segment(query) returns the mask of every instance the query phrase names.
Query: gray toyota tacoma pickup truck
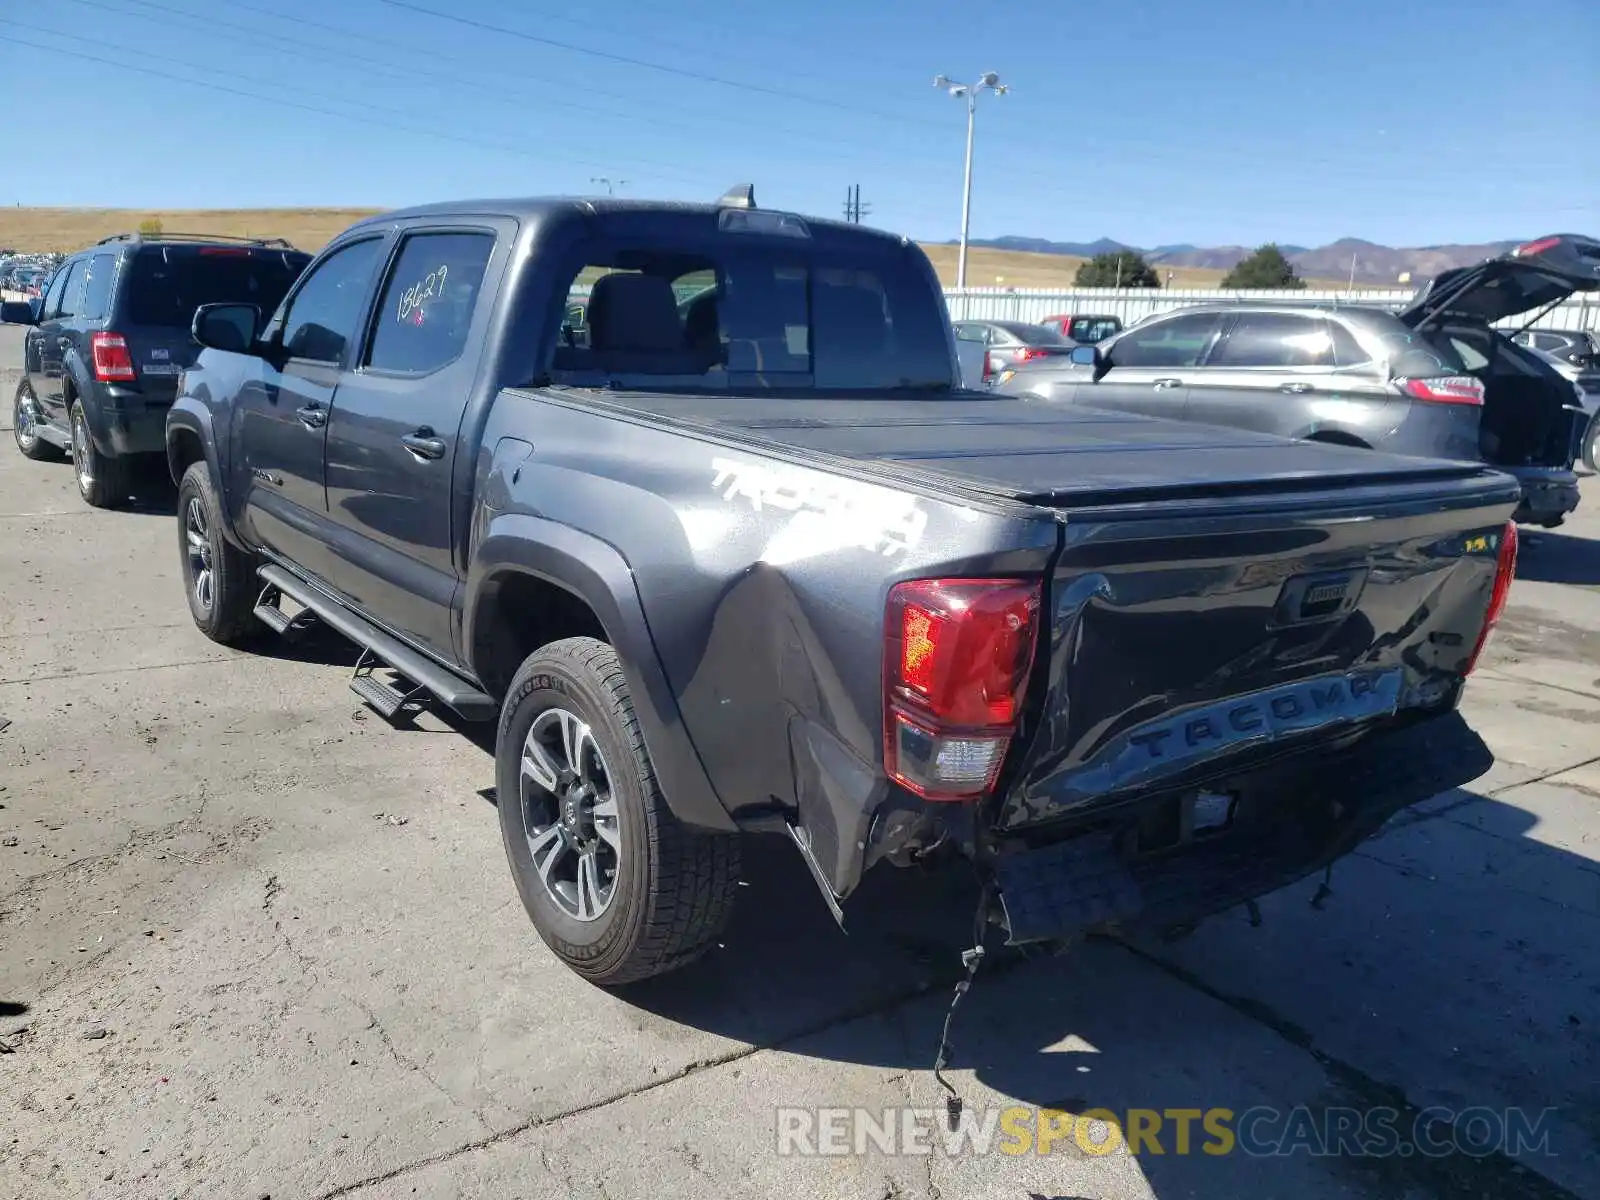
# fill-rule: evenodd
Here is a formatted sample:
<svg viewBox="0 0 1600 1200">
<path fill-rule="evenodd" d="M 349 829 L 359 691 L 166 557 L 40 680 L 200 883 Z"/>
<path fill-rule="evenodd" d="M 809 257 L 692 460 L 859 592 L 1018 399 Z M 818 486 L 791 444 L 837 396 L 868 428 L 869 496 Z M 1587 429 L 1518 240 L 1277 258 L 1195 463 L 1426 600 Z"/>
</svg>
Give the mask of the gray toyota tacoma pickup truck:
<svg viewBox="0 0 1600 1200">
<path fill-rule="evenodd" d="M 1413 459 L 1128 415 L 1055 408 L 959 389 L 947 312 L 928 260 L 905 238 L 758 208 L 748 188 L 708 205 L 560 199 L 457 203 L 391 213 L 356 224 L 319 253 L 274 313 L 234 304 L 200 308 L 192 331 L 205 348 L 183 375 L 166 431 L 188 605 L 201 630 L 224 644 L 324 623 L 363 648 L 352 687 L 385 716 L 437 701 L 470 720 L 497 721 L 497 804 L 512 874 L 534 925 L 559 958 L 593 982 L 620 985 L 684 963 L 712 944 L 735 896 L 742 836 L 766 832 L 791 840 L 837 917 L 868 868 L 961 856 L 978 865 L 988 924 L 1020 943 L 1105 928 L 1181 927 L 1325 867 L 1401 808 L 1481 773 L 1486 751 L 1454 710 L 1514 573 L 1516 482 L 1482 465 Z"/>
</svg>

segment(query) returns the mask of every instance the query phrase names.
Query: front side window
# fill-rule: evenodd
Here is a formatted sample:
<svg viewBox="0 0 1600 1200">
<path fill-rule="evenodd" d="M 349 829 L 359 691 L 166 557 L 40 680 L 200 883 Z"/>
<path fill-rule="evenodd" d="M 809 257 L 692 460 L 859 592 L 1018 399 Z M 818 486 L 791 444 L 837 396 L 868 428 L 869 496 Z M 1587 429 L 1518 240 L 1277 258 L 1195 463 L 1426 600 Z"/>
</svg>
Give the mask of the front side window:
<svg viewBox="0 0 1600 1200">
<path fill-rule="evenodd" d="M 362 312 L 383 243 L 381 238 L 371 238 L 343 245 L 314 267 L 298 292 L 291 298 L 283 321 L 282 345 L 290 357 L 333 363 L 342 361 L 348 344 L 355 338 Z"/>
<path fill-rule="evenodd" d="M 1116 341 L 1109 352 L 1113 368 L 1147 367 L 1193 367 L 1202 360 L 1217 330 L 1219 316 L 1209 313 L 1193 313 L 1158 321 L 1130 330 Z"/>
<path fill-rule="evenodd" d="M 61 301 L 67 274 L 66 270 L 59 270 L 51 281 L 45 294 L 41 309 L 41 319 L 52 319 L 59 315 L 58 309 Z"/>
<path fill-rule="evenodd" d="M 378 303 L 366 365 L 375 369 L 408 373 L 429 373 L 457 359 L 465 346 L 490 255 L 496 240 L 489 232 L 442 232 L 410 234 L 402 243 Z"/>
<path fill-rule="evenodd" d="M 65 277 L 62 288 L 58 295 L 57 307 L 51 316 L 64 319 L 76 316 L 81 309 L 85 271 L 85 264 L 82 259 L 74 262 L 63 273 Z M 53 293 L 57 290 L 52 286 Z"/>
<path fill-rule="evenodd" d="M 1247 313 L 1238 317 L 1235 324 L 1208 361 L 1208 366 L 1282 368 L 1299 367 L 1325 367 L 1333 365 L 1333 344 L 1322 318 L 1275 313 Z"/>
</svg>

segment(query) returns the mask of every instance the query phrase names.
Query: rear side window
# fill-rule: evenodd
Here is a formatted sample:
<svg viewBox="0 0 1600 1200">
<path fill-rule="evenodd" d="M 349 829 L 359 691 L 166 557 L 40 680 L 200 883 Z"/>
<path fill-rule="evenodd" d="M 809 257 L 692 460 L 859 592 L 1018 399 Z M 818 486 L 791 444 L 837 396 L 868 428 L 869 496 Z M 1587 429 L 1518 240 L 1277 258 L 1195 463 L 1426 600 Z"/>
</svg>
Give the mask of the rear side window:
<svg viewBox="0 0 1600 1200">
<path fill-rule="evenodd" d="M 1398 378 L 1422 378 L 1464 374 L 1470 369 L 1462 354 L 1463 349 L 1468 350 L 1480 367 L 1488 362 L 1487 356 L 1464 341 L 1458 342 L 1438 331 L 1419 336 L 1400 324 L 1396 331 L 1384 334 L 1382 340 L 1390 365 L 1391 376 Z"/>
<path fill-rule="evenodd" d="M 99 321 L 107 316 L 116 263 L 115 255 L 99 254 L 91 257 L 88 261 L 84 295 L 80 315 L 86 320 Z"/>
<path fill-rule="evenodd" d="M 1116 341 L 1110 352 L 1112 367 L 1193 367 L 1201 361 L 1217 329 L 1219 316 L 1209 313 L 1193 313 L 1158 321 L 1132 329 Z"/>
<path fill-rule="evenodd" d="M 1333 363 L 1333 342 L 1322 318 L 1278 313 L 1248 313 L 1241 315 L 1208 361 L 1208 366 L 1284 368 L 1301 367 L 1331 367 Z"/>
<path fill-rule="evenodd" d="M 123 292 L 123 320 L 132 325 L 185 329 L 191 325 L 196 307 L 212 303 L 246 303 L 256 305 L 264 314 L 274 311 L 309 259 L 306 255 L 295 252 L 239 247 L 156 246 L 139 249 L 128 264 Z"/>
<path fill-rule="evenodd" d="M 376 369 L 410 373 L 426 373 L 439 369 L 459 357 L 465 345 L 495 237 L 489 232 L 414 233 L 403 241 L 379 302 L 366 365 Z"/>
</svg>

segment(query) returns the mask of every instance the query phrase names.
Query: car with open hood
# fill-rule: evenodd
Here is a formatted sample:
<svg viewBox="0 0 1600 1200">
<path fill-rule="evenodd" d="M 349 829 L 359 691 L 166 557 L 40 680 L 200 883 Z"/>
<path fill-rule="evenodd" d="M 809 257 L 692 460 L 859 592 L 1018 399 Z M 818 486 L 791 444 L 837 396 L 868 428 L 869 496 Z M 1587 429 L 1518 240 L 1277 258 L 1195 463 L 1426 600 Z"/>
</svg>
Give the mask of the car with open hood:
<svg viewBox="0 0 1600 1200">
<path fill-rule="evenodd" d="M 996 390 L 1048 402 L 1066 402 L 1423 457 L 1482 461 L 1516 476 L 1524 489 L 1517 520 L 1558 526 L 1580 499 L 1573 461 L 1590 448 L 1597 430 L 1571 384 L 1549 360 L 1512 339 L 1521 330 L 1507 323 L 1525 317 L 1524 330 L 1576 292 L 1600 289 L 1600 240 L 1561 234 L 1526 244 L 1510 254 L 1442 274 L 1423 287 L 1409 307 L 1398 313 L 1365 305 L 1221 304 L 1181 308 L 1148 319 L 1096 346 L 1004 370 L 994 379 Z"/>
</svg>

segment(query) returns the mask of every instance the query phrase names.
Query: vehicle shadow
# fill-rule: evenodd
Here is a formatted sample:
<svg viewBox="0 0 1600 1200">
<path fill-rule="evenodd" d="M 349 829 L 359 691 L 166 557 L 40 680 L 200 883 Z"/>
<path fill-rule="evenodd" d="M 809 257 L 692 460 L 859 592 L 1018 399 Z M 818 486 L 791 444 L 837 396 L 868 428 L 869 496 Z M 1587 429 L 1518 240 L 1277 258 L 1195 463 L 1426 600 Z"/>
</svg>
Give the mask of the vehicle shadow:
<svg viewBox="0 0 1600 1200">
<path fill-rule="evenodd" d="M 1600 540 L 1547 531 L 1525 533 L 1519 546 L 1517 578 L 1535 581 L 1579 585 L 1600 585 Z"/>
<path fill-rule="evenodd" d="M 1239 910 L 1214 917 L 1183 943 L 1086 941 L 1060 952 L 1024 952 L 995 945 L 954 1021 L 952 1068 L 973 1111 L 1018 1104 L 1073 1112 L 1229 1108 L 1306 1104 L 1311 1111 L 1396 1105 L 1403 1123 L 1418 1105 L 1554 1107 L 1565 1114 L 1550 1147 L 1568 1163 L 1600 1161 L 1600 1132 L 1591 1116 L 1600 1040 L 1590 973 L 1600 951 L 1600 912 L 1592 860 L 1526 837 L 1539 821 L 1530 811 L 1473 792 L 1457 791 L 1439 816 L 1408 812 L 1337 867 L 1329 902 L 1312 906 L 1319 879 L 1302 880 L 1263 900 L 1259 929 Z M 625 1000 L 672 1021 L 806 1058 L 899 1071 L 928 1071 L 972 924 L 977 885 L 962 871 L 873 871 L 846 906 L 847 934 L 836 928 L 793 849 L 776 839 L 750 839 L 738 914 L 720 948 L 694 968 L 623 990 Z M 1353 1194 L 1548 1195 L 1498 1159 L 1341 1159 L 1220 1157 L 1195 1151 L 1174 1155 L 1169 1124 L 1164 1157 L 1140 1156 L 1138 1166 L 1155 1195 L 1327 1195 L 1329 1171 L 1347 1179 Z M 943 1109 L 943 1095 L 921 1076 L 910 1104 Z M 1550 918 L 1569 904 L 1587 915 L 1578 921 Z"/>
</svg>

